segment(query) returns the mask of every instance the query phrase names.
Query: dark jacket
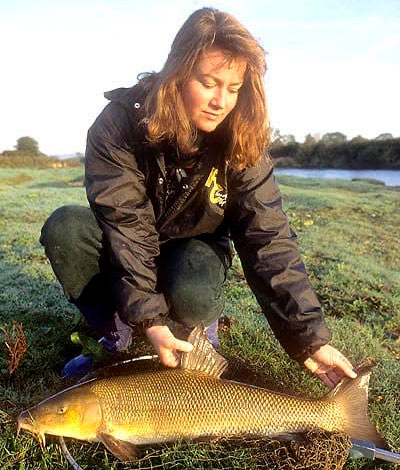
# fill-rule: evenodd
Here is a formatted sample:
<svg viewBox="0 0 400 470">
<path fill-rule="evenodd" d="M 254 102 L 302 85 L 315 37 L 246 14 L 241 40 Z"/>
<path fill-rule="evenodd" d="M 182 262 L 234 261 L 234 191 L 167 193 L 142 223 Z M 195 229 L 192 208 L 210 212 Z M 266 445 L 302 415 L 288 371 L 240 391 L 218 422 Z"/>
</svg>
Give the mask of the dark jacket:
<svg viewBox="0 0 400 470">
<path fill-rule="evenodd" d="M 177 187 L 173 199 L 167 198 L 168 180 L 165 161 L 176 151 L 172 145 L 150 146 L 146 140 L 143 110 L 144 91 L 138 85 L 128 89 L 120 89 L 104 94 L 110 101 L 89 130 L 86 154 L 86 186 L 89 203 L 105 235 L 105 252 L 110 280 L 120 316 L 125 322 L 132 324 L 166 316 L 168 311 L 164 295 L 157 290 L 157 258 L 160 252 L 160 245 L 172 239 L 202 236 L 210 237 L 223 244 L 229 232 L 239 256 L 248 282 L 278 339 L 291 357 L 301 361 L 320 346 L 329 342 L 330 332 L 323 320 L 320 305 L 310 285 L 297 248 L 295 235 L 291 230 L 281 204 L 281 198 L 269 160 L 265 157 L 254 167 L 241 171 L 235 170 L 225 164 L 223 153 L 211 137 L 207 148 L 190 173 Z"/>
</svg>

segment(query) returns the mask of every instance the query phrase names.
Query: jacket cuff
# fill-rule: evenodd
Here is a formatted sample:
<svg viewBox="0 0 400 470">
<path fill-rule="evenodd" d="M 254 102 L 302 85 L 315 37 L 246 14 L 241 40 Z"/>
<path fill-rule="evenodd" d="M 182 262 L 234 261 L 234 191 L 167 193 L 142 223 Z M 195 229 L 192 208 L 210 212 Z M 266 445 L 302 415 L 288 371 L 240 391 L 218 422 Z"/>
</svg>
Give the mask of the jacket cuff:
<svg viewBox="0 0 400 470">
<path fill-rule="evenodd" d="M 166 314 L 162 314 L 153 318 L 144 320 L 136 323 L 133 325 L 136 329 L 141 335 L 144 335 L 146 330 L 151 327 L 154 326 L 163 326 L 167 324 L 167 316 Z"/>
<path fill-rule="evenodd" d="M 320 349 L 323 345 L 324 344 L 319 344 L 321 345 L 312 346 L 308 347 L 297 355 L 293 356 L 292 359 L 296 360 L 299 364 L 303 366 L 305 361 L 313 354 Z"/>
<path fill-rule="evenodd" d="M 292 329 L 290 337 L 287 333 L 278 337 L 282 345 L 290 357 L 301 365 L 303 365 L 305 360 L 308 358 L 324 345 L 329 343 L 332 338 L 331 332 L 321 315 L 320 317 L 315 319 L 307 325 L 303 325 L 303 331 Z"/>
</svg>

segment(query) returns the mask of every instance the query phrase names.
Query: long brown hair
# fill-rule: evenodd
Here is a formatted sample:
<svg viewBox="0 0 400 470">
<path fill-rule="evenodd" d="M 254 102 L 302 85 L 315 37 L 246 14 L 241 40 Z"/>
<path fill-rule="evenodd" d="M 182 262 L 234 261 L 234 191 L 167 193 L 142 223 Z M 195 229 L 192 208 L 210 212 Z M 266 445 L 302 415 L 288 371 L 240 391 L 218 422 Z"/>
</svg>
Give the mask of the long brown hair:
<svg viewBox="0 0 400 470">
<path fill-rule="evenodd" d="M 243 86 L 240 89 L 237 103 L 232 111 L 217 129 L 223 127 L 225 159 L 233 166 L 240 169 L 254 165 L 266 151 L 269 138 L 267 111 L 263 82 L 263 77 L 266 70 L 265 51 L 248 30 L 231 15 L 212 8 L 203 8 L 191 14 L 178 32 L 172 44 L 170 52 L 162 70 L 158 73 L 144 74 L 140 80 L 148 90 L 145 106 L 147 118 L 148 141 L 154 145 L 163 140 L 175 141 L 182 152 L 192 153 L 198 150 L 196 146 L 197 131 L 188 119 L 180 92 L 182 86 L 190 77 L 193 68 L 200 55 L 211 46 L 218 47 L 232 56 L 245 58 L 247 64 Z"/>
</svg>

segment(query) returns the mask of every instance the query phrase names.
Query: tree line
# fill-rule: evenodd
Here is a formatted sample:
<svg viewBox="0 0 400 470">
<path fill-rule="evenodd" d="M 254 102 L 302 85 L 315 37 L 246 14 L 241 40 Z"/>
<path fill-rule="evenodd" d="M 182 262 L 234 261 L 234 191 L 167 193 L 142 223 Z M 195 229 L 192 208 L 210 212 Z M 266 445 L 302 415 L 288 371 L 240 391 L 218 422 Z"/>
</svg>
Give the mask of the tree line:
<svg viewBox="0 0 400 470">
<path fill-rule="evenodd" d="M 327 133 L 320 137 L 308 134 L 303 143 L 296 142 L 294 135 L 281 135 L 279 130 L 272 130 L 271 137 L 270 153 L 276 167 L 313 168 L 359 169 L 400 169 L 400 138 L 396 138 L 390 133 L 381 134 L 373 139 L 368 139 L 358 136 L 350 140 L 343 134 L 339 132 Z"/>
<path fill-rule="evenodd" d="M 296 142 L 294 135 L 281 135 L 278 129 L 273 129 L 271 133 L 271 143 L 269 151 L 276 167 L 311 168 L 362 169 L 400 169 L 400 138 L 396 138 L 388 133 L 381 134 L 374 139 L 368 139 L 358 136 L 350 140 L 343 134 L 339 132 L 327 133 L 321 137 L 308 134 L 303 143 Z M 77 151 L 76 157 L 65 160 L 61 160 L 56 157 L 48 156 L 40 151 L 38 142 L 31 137 L 26 136 L 18 139 L 14 150 L 6 150 L 0 154 L 0 167 L 36 166 L 43 167 L 78 166 L 83 160 L 83 155 Z"/>
<path fill-rule="evenodd" d="M 77 166 L 81 164 L 82 154 L 76 152 L 76 158 L 72 158 L 61 160 L 54 156 L 49 156 L 40 151 L 38 142 L 30 136 L 25 136 L 18 139 L 16 144 L 14 150 L 5 150 L 0 155 L 0 167 L 28 167 L 51 168 L 57 168 L 69 166 Z"/>
</svg>

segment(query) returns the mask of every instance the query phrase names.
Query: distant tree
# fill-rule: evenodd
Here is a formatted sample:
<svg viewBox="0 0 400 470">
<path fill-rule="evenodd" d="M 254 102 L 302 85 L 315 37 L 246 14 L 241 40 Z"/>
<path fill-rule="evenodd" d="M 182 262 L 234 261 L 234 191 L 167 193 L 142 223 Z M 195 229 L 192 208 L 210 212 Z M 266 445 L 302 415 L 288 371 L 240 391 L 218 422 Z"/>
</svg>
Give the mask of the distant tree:
<svg viewBox="0 0 400 470">
<path fill-rule="evenodd" d="M 394 138 L 392 134 L 390 133 L 383 133 L 379 135 L 375 138 L 375 140 L 380 141 L 389 140 Z"/>
<path fill-rule="evenodd" d="M 17 140 L 17 144 L 15 147 L 17 152 L 25 154 L 34 155 L 40 155 L 39 147 L 38 142 L 34 139 L 28 136 L 24 136 L 26 137 L 22 137 Z"/>
<path fill-rule="evenodd" d="M 296 142 L 295 136 L 291 134 L 284 134 L 286 135 L 282 135 L 280 139 L 282 144 L 285 145 L 292 144 Z"/>
<path fill-rule="evenodd" d="M 353 143 L 361 143 L 368 142 L 368 139 L 367 139 L 360 135 L 356 135 L 358 136 L 353 137 L 350 142 Z"/>
<path fill-rule="evenodd" d="M 332 133 L 327 133 L 322 136 L 321 141 L 324 143 L 329 144 L 342 143 L 347 141 L 347 136 L 339 132 L 334 132 Z"/>
<path fill-rule="evenodd" d="M 270 128 L 270 133 L 271 145 L 275 146 L 283 144 L 282 143 L 282 137 L 279 129 Z"/>
<path fill-rule="evenodd" d="M 316 139 L 313 135 L 309 134 L 308 133 L 305 137 L 304 144 L 307 145 L 312 145 L 316 144 L 317 140 Z"/>
</svg>

